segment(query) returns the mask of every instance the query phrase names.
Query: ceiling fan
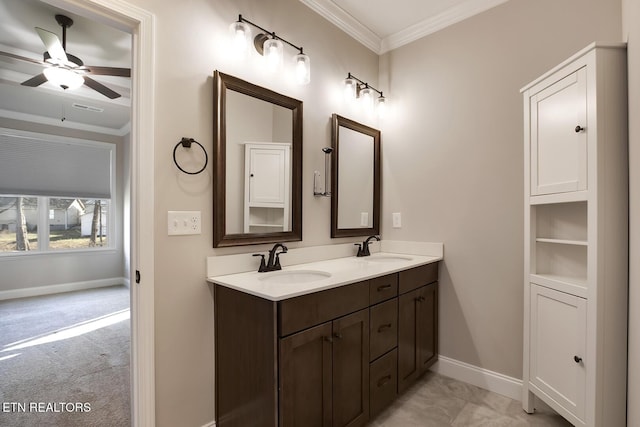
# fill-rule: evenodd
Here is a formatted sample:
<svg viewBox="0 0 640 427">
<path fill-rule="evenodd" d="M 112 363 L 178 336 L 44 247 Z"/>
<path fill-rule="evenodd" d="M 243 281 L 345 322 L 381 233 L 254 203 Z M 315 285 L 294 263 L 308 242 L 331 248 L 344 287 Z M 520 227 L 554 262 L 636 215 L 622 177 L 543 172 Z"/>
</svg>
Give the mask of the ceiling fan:
<svg viewBox="0 0 640 427">
<path fill-rule="evenodd" d="M 73 25 L 73 20 L 65 15 L 55 15 L 55 19 L 62 28 L 62 44 L 56 34 L 38 27 L 35 28 L 46 48 L 42 61 L 21 56 L 6 52 L 0 52 L 1 55 L 24 61 L 45 65 L 43 72 L 21 83 L 22 86 L 36 87 L 48 81 L 65 89 L 73 89 L 85 85 L 111 99 L 119 98 L 120 94 L 91 78 L 86 74 L 131 77 L 131 68 L 125 68 L 94 66 L 85 65 L 81 59 L 66 52 L 66 30 Z"/>
</svg>

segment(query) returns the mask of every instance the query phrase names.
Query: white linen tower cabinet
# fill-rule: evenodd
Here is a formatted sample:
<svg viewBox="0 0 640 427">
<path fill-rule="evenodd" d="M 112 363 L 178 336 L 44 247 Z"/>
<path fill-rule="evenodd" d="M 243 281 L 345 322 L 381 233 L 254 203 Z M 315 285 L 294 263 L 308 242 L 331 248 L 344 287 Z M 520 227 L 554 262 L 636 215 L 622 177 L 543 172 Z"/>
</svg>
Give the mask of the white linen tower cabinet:
<svg viewBox="0 0 640 427">
<path fill-rule="evenodd" d="M 524 314 L 523 409 L 530 413 L 534 411 L 535 395 L 576 426 L 625 426 L 626 410 L 628 248 L 628 183 L 626 49 L 625 44 L 606 44 L 594 43 L 523 88 L 524 108 L 525 205 L 524 210 Z"/>
</svg>

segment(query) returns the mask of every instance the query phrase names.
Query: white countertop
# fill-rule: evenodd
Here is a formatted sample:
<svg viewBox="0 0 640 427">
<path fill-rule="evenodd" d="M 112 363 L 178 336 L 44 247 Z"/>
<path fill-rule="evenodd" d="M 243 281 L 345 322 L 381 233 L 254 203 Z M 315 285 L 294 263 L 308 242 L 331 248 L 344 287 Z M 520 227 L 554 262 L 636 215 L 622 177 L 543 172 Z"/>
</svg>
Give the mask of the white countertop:
<svg viewBox="0 0 640 427">
<path fill-rule="evenodd" d="M 379 252 L 367 257 L 349 257 L 285 266 L 280 271 L 263 273 L 253 272 L 248 272 L 208 277 L 207 281 L 273 301 L 278 301 L 345 285 L 435 262 L 442 260 L 442 256 L 432 256 Z M 323 277 L 316 280 L 304 283 L 290 283 L 293 276 L 287 277 L 287 272 L 295 272 L 301 272 L 308 271 L 330 273 L 329 277 Z M 264 280 L 265 278 L 278 275 L 282 276 L 282 282 L 276 278 Z"/>
</svg>

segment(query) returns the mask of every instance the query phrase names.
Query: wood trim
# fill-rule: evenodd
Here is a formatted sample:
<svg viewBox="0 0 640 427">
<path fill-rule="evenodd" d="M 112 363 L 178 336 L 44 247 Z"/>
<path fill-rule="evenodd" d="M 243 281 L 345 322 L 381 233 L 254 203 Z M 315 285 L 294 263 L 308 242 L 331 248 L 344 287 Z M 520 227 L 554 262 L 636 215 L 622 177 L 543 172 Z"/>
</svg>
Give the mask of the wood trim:
<svg viewBox="0 0 640 427">
<path fill-rule="evenodd" d="M 346 118 L 334 113 L 332 116 L 332 145 L 333 149 L 332 156 L 331 205 L 331 237 L 369 236 L 380 233 L 381 169 L 381 132 L 378 130 Z M 341 126 L 373 137 L 374 162 L 373 169 L 374 178 L 373 199 L 373 222 L 372 227 L 366 228 L 338 228 L 338 193 L 339 173 L 338 169 L 339 155 L 339 128 Z"/>
<path fill-rule="evenodd" d="M 303 102 L 215 70 L 214 74 L 213 125 L 214 147 L 212 158 L 215 176 L 213 188 L 213 247 L 222 247 L 302 240 L 302 162 L 303 140 Z M 291 231 L 266 233 L 227 233 L 225 220 L 226 208 L 226 115 L 225 107 L 227 90 L 231 90 L 275 104 L 288 109 L 292 111 L 292 145 L 291 160 L 292 168 L 291 185 L 292 189 L 291 206 Z"/>
</svg>

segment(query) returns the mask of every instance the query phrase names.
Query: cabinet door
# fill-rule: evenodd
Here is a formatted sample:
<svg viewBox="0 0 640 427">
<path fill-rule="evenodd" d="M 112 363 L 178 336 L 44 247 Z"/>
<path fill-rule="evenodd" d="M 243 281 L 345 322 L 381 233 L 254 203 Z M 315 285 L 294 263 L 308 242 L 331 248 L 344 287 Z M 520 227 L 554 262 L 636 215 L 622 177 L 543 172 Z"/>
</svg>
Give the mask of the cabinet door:
<svg viewBox="0 0 640 427">
<path fill-rule="evenodd" d="M 331 321 L 289 336 L 280 340 L 280 427 L 289 427 L 306 426 L 311 427 L 332 427 L 332 421 L 332 337 L 332 328 Z"/>
<path fill-rule="evenodd" d="M 583 190 L 587 189 L 587 106 L 586 69 L 582 68 L 558 81 L 530 97 L 530 117 L 531 195 L 539 195 Z"/>
<path fill-rule="evenodd" d="M 275 148 L 259 148 L 247 146 L 249 151 L 249 201 L 252 205 L 265 206 L 273 204 L 282 206 L 286 201 L 288 188 L 287 183 L 288 176 L 287 153 L 287 149 L 279 147 Z"/>
<path fill-rule="evenodd" d="M 437 359 L 437 282 L 398 296 L 398 393 L 402 392 L 412 385 Z"/>
<path fill-rule="evenodd" d="M 333 427 L 349 427 L 364 426 L 368 420 L 369 414 L 369 310 L 365 309 L 333 321 Z"/>
<path fill-rule="evenodd" d="M 419 293 L 417 327 L 417 345 L 419 368 L 419 374 L 426 372 L 431 365 L 437 360 L 438 350 L 438 303 L 437 282 L 421 288 Z"/>
<path fill-rule="evenodd" d="M 549 396 L 578 418 L 584 420 L 586 387 L 586 370 L 590 361 L 584 359 L 586 347 L 586 300 L 575 296 L 533 284 L 531 284 L 530 295 L 530 383 Z"/>
</svg>

